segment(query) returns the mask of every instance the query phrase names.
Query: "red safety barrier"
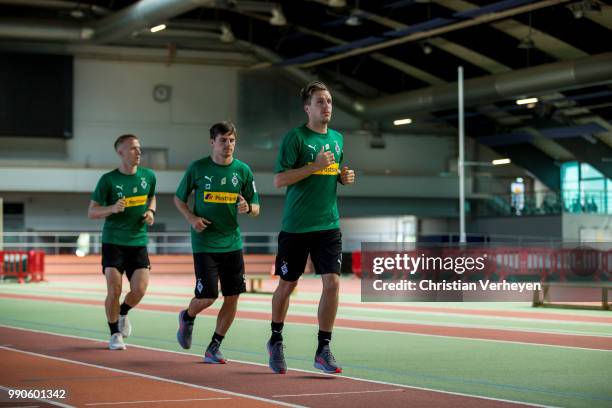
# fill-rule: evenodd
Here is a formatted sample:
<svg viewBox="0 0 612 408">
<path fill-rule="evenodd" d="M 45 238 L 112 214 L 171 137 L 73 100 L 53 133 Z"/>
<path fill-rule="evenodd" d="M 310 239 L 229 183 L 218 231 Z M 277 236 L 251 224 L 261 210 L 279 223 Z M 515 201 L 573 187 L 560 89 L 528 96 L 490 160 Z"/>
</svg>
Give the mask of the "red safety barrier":
<svg viewBox="0 0 612 408">
<path fill-rule="evenodd" d="M 18 283 L 33 282 L 39 282 L 44 281 L 44 252 L 40 251 L 0 251 L 0 279 L 15 278 Z"/>
</svg>

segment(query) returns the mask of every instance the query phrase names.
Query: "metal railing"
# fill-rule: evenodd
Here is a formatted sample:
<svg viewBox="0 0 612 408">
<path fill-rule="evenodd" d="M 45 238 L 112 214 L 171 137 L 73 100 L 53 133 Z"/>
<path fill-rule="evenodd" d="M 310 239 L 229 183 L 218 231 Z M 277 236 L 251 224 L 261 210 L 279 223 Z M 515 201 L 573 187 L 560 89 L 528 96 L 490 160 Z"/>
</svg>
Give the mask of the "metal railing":
<svg viewBox="0 0 612 408">
<path fill-rule="evenodd" d="M 27 250 L 36 249 L 42 250 L 49 254 L 75 254 L 79 255 L 100 254 L 102 242 L 102 233 L 98 231 L 62 232 L 52 231 L 50 232 L 3 232 L 3 249 Z M 151 254 L 182 254 L 191 252 L 191 240 L 189 232 L 149 232 L 149 238 L 148 249 Z M 277 233 L 242 233 L 244 253 L 275 253 L 277 245 Z"/>
<path fill-rule="evenodd" d="M 102 246 L 101 239 L 102 235 L 100 231 L 64 232 L 60 231 L 6 232 L 2 236 L 4 250 L 40 250 L 48 254 L 71 254 L 82 255 L 99 254 Z M 189 232 L 149 232 L 148 253 L 161 255 L 170 254 L 182 254 L 191 253 L 191 238 Z M 277 232 L 249 232 L 242 233 L 243 247 L 245 253 L 256 254 L 273 254 L 277 252 Z M 534 242 L 553 242 L 559 239 L 547 237 L 507 235 L 499 234 L 467 233 L 468 242 L 523 244 Z M 396 241 L 386 232 L 368 232 L 353 236 L 349 234 L 343 235 L 343 251 L 348 252 L 360 250 L 362 242 L 385 242 Z M 458 234 L 453 232 L 406 237 L 405 242 L 428 242 L 447 243 L 458 242 Z"/>
<path fill-rule="evenodd" d="M 496 195 L 480 200 L 473 200 L 474 216 L 513 216 L 536 215 L 558 215 L 563 213 L 586 214 L 612 214 L 612 191 L 588 190 L 565 190 L 561 192 L 533 192 L 520 194 L 510 194 Z"/>
</svg>

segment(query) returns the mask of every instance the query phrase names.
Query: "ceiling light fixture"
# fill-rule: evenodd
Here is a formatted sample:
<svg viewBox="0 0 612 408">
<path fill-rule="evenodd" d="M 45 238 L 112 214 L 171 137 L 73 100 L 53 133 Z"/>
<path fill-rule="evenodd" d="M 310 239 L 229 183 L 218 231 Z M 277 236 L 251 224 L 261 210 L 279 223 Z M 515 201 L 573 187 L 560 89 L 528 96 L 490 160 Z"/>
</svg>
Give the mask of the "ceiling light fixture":
<svg viewBox="0 0 612 408">
<path fill-rule="evenodd" d="M 523 105 L 534 104 L 539 102 L 539 99 L 536 97 L 531 97 L 533 98 L 528 98 L 516 100 L 516 104 L 519 105 Z"/>
<path fill-rule="evenodd" d="M 165 24 L 161 24 L 156 26 L 155 26 L 150 29 L 151 32 L 153 33 L 161 31 L 167 28 Z"/>
<path fill-rule="evenodd" d="M 362 24 L 361 18 L 359 17 L 359 13 L 357 10 L 353 10 L 350 15 L 345 21 L 345 24 L 352 27 L 359 26 Z"/>
<path fill-rule="evenodd" d="M 491 161 L 492 165 L 496 166 L 499 165 L 504 165 L 512 163 L 510 158 L 503 158 L 501 159 L 496 159 Z"/>
<path fill-rule="evenodd" d="M 231 43 L 235 41 L 235 37 L 231 29 L 228 25 L 223 25 L 222 24 L 221 29 L 220 41 L 224 43 Z"/>
<path fill-rule="evenodd" d="M 271 9 L 271 11 L 272 15 L 269 21 L 269 23 L 273 26 L 283 26 L 287 25 L 287 21 L 281 9 L 277 7 L 275 7 Z"/>
<path fill-rule="evenodd" d="M 575 19 L 579 19 L 583 17 L 587 14 L 593 12 L 601 12 L 602 8 L 598 1 L 594 0 L 585 0 L 578 3 L 574 3 L 567 6 L 567 7 L 572 13 Z"/>
<path fill-rule="evenodd" d="M 420 44 L 420 46 L 422 50 L 425 55 L 428 55 L 432 53 L 433 49 L 431 45 L 428 41 L 422 41 Z"/>
<path fill-rule="evenodd" d="M 406 119 L 402 119 L 394 120 L 393 124 L 397 126 L 405 125 L 408 124 L 412 123 L 412 119 L 408 118 L 404 118 Z"/>
<path fill-rule="evenodd" d="M 328 6 L 331 7 L 338 8 L 345 7 L 346 5 L 346 1 L 344 0 L 329 0 L 328 2 Z"/>
</svg>

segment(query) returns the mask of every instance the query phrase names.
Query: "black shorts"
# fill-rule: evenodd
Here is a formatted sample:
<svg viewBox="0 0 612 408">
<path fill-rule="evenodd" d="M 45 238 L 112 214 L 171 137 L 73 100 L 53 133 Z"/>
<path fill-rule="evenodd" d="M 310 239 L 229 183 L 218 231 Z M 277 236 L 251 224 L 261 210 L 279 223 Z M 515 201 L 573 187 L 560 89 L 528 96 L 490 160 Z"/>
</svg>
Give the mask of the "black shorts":
<svg viewBox="0 0 612 408">
<path fill-rule="evenodd" d="M 216 299 L 220 293 L 218 287 L 220 282 L 223 296 L 233 296 L 246 292 L 246 279 L 242 249 L 237 251 L 218 253 L 193 253 L 194 261 L 196 284 L 194 292 L 196 298 Z"/>
<path fill-rule="evenodd" d="M 106 243 L 102 243 L 102 260 L 103 274 L 105 268 L 109 267 L 116 268 L 122 275 L 125 271 L 128 280 L 130 280 L 135 270 L 145 268 L 150 270 L 150 263 L 146 246 L 128 246 Z"/>
<path fill-rule="evenodd" d="M 331 230 L 316 231 L 304 233 L 291 233 L 280 231 L 278 238 L 278 252 L 275 265 L 275 274 L 280 276 L 284 281 L 297 281 L 304 272 L 309 253 L 311 258 L 316 274 L 325 274 L 334 273 L 340 275 L 342 258 L 342 235 L 340 229 L 333 229 Z"/>
</svg>

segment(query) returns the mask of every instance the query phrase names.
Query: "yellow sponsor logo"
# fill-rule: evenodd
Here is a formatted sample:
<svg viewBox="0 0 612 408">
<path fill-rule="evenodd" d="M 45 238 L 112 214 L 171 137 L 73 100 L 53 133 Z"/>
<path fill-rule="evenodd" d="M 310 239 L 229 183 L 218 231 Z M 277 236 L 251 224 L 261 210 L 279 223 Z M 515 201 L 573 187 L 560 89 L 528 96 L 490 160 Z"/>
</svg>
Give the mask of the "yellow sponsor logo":
<svg viewBox="0 0 612 408">
<path fill-rule="evenodd" d="M 147 195 L 140 195 L 142 196 L 138 196 L 126 197 L 126 208 L 129 207 L 133 207 L 145 205 L 147 201 Z"/>
<path fill-rule="evenodd" d="M 211 203 L 216 203 L 229 204 L 236 203 L 238 194 L 237 193 L 223 192 L 210 192 L 206 191 L 204 194 L 204 202 Z"/>
<path fill-rule="evenodd" d="M 327 167 L 321 170 L 314 172 L 313 174 L 321 175 L 326 176 L 336 176 L 338 175 L 339 163 L 332 163 Z"/>
</svg>

